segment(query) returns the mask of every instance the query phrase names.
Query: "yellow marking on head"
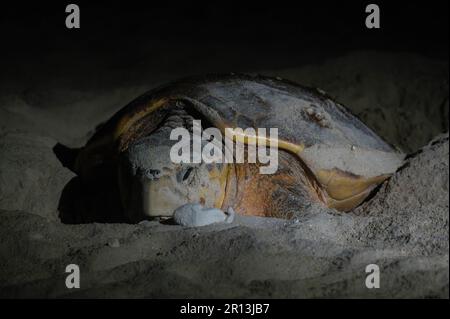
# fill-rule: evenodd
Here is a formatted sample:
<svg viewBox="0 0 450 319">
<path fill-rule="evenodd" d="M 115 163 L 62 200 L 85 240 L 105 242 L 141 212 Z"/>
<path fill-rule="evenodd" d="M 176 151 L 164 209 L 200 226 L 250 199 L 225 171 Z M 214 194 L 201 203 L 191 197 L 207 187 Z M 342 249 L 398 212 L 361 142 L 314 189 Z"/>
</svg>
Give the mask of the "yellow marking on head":
<svg viewBox="0 0 450 319">
<path fill-rule="evenodd" d="M 169 98 L 162 98 L 158 100 L 153 100 L 140 111 L 131 115 L 126 115 L 121 118 L 117 124 L 115 129 L 113 133 L 114 139 L 115 141 L 134 124 L 140 119 L 149 114 L 150 114 L 168 102 Z"/>
</svg>

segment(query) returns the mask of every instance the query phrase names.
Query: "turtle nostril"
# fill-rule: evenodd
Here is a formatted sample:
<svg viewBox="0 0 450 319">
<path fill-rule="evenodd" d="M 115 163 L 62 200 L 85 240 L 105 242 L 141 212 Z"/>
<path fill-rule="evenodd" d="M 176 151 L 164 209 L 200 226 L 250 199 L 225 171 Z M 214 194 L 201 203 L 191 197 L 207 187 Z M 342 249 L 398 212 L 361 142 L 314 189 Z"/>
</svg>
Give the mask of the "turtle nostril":
<svg viewBox="0 0 450 319">
<path fill-rule="evenodd" d="M 154 178 L 160 178 L 161 176 L 161 171 L 157 169 L 151 169 L 149 173 L 150 173 L 150 175 Z"/>
<path fill-rule="evenodd" d="M 162 176 L 161 171 L 157 169 L 139 169 L 138 172 L 140 175 L 145 177 L 151 180 L 158 179 Z"/>
</svg>

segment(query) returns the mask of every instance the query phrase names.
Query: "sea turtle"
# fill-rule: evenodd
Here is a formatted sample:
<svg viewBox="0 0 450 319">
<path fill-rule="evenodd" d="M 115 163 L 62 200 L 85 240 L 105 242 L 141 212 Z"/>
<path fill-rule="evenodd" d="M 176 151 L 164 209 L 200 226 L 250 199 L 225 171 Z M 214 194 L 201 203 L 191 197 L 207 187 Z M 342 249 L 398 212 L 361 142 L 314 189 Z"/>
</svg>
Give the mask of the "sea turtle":
<svg viewBox="0 0 450 319">
<path fill-rule="evenodd" d="M 74 168 L 88 188 L 95 189 L 119 186 L 116 192 L 111 191 L 111 201 L 120 196 L 120 207 L 129 221 L 134 222 L 153 217 L 170 217 L 178 207 L 191 203 L 224 210 L 232 206 L 238 214 L 289 218 L 316 202 L 341 211 L 348 211 L 360 204 L 374 188 L 385 180 L 401 165 L 404 154 L 384 141 L 345 108 L 321 90 L 302 86 L 288 80 L 258 76 L 229 74 L 186 78 L 152 90 L 139 97 L 120 110 L 96 132 L 77 156 Z M 278 170 L 273 174 L 260 174 L 261 163 L 174 163 L 169 156 L 171 148 L 179 141 L 169 139 L 172 129 L 179 127 L 191 128 L 193 119 L 200 120 L 203 128 L 215 127 L 224 132 L 226 128 L 278 128 Z M 254 137 L 239 135 L 233 141 L 246 143 Z"/>
</svg>

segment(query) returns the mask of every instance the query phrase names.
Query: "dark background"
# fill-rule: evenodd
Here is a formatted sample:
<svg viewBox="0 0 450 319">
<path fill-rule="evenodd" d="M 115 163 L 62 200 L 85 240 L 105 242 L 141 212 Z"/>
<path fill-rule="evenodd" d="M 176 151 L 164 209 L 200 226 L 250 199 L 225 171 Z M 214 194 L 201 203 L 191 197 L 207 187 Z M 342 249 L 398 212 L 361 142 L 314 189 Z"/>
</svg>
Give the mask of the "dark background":
<svg viewBox="0 0 450 319">
<path fill-rule="evenodd" d="M 150 55 L 160 63 L 173 65 L 175 59 L 165 60 L 166 55 L 187 55 L 200 50 L 209 50 L 212 65 L 229 63 L 229 68 L 244 66 L 250 70 L 263 66 L 269 68 L 292 66 L 298 57 L 307 60 L 331 56 L 350 50 L 363 49 L 409 51 L 435 57 L 446 57 L 448 53 L 448 1 L 392 1 L 300 1 L 283 3 L 279 1 L 255 2 L 210 1 L 205 3 L 194 1 L 60 1 L 56 2 L 38 1 L 19 1 L 7 4 L 2 3 L 0 17 L 1 55 L 26 63 L 43 64 L 46 55 L 68 55 L 72 61 L 87 59 L 100 62 L 107 58 L 115 59 L 114 64 L 126 64 Z M 381 30 L 365 29 L 365 6 L 372 2 L 378 4 L 381 10 Z M 78 4 L 81 10 L 81 29 L 65 29 L 65 6 L 72 2 Z"/>
</svg>

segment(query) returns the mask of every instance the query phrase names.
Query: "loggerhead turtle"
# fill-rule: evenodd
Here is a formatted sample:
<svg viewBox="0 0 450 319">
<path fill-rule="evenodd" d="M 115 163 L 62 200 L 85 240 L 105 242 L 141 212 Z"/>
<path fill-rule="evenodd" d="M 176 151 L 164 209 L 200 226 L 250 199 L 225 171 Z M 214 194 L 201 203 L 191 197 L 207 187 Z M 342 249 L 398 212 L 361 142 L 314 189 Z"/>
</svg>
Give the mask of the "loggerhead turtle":
<svg viewBox="0 0 450 319">
<path fill-rule="evenodd" d="M 95 189 L 117 186 L 122 210 L 129 221 L 135 222 L 152 217 L 171 217 L 176 209 L 188 203 L 224 210 L 232 206 L 239 214 L 290 218 L 314 202 L 342 211 L 348 211 L 360 204 L 374 188 L 388 178 L 401 164 L 404 155 L 384 141 L 345 108 L 321 90 L 304 87 L 290 81 L 267 77 L 229 74 L 187 78 L 152 90 L 136 99 L 119 111 L 95 133 L 78 155 L 73 167 L 88 188 Z M 259 174 L 260 163 L 223 164 L 189 163 L 174 164 L 169 158 L 170 150 L 176 141 L 170 139 L 170 132 L 177 127 L 190 127 L 194 119 L 201 119 L 203 128 L 216 127 L 223 132 L 227 127 L 254 128 L 278 128 L 278 141 L 279 159 L 278 170 L 273 174 Z M 248 136 L 237 136 L 235 142 L 248 142 Z"/>
</svg>

